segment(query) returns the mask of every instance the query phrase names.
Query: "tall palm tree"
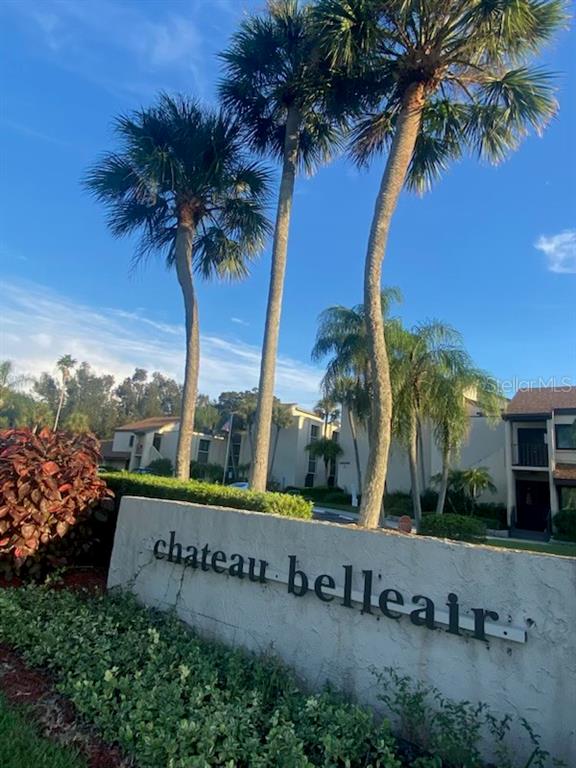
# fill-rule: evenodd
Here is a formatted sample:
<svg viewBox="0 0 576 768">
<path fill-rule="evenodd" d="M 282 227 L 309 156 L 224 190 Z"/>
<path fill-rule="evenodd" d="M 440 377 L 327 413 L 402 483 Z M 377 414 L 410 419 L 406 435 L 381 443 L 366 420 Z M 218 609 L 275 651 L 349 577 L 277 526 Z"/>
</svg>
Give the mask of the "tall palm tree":
<svg viewBox="0 0 576 768">
<path fill-rule="evenodd" d="M 388 339 L 391 353 L 390 357 L 393 385 L 393 395 L 392 430 L 394 435 L 407 450 L 409 462 L 413 507 L 416 525 L 418 529 L 422 518 L 420 476 L 418 470 L 418 424 L 433 416 L 437 397 L 444 382 L 462 381 L 473 368 L 469 355 L 463 348 L 460 333 L 447 325 L 434 320 L 417 326 L 409 331 L 396 326 L 393 339 Z"/>
<path fill-rule="evenodd" d="M 366 114 L 358 123 L 353 136 L 352 155 L 362 165 L 382 150 L 388 152 L 372 220 L 364 271 L 364 293 L 373 385 L 370 425 L 370 449 L 360 519 L 363 526 L 377 526 L 386 478 L 392 412 L 390 372 L 380 302 L 382 264 L 391 223 L 403 186 L 424 192 L 449 164 L 468 150 L 497 163 L 516 148 L 530 128 L 540 132 L 557 109 L 547 72 L 527 66 L 528 59 L 537 53 L 564 22 L 563 0 L 517 0 L 513 2 L 488 2 L 484 0 L 417 0 L 319 0 L 315 13 L 325 52 L 335 66 L 346 66 L 363 74 L 366 86 Z"/>
<path fill-rule="evenodd" d="M 176 477 L 188 479 L 198 380 L 199 350 L 198 306 L 193 277 L 195 271 L 205 278 L 241 278 L 247 274 L 247 262 L 262 249 L 268 228 L 263 209 L 267 194 L 268 174 L 258 165 L 246 159 L 238 126 L 223 114 L 202 109 L 193 99 L 161 95 L 156 105 L 116 120 L 116 131 L 121 143 L 120 153 L 108 153 L 88 172 L 86 186 L 108 209 L 108 222 L 113 235 L 120 237 L 137 232 L 141 237 L 135 255 L 137 262 L 153 252 L 165 253 L 168 266 L 175 267 L 184 302 L 186 335 L 186 358 L 182 408 L 176 462 Z"/>
<path fill-rule="evenodd" d="M 321 163 L 329 159 L 331 151 L 337 144 L 338 134 L 332 121 L 325 116 L 322 97 L 326 94 L 327 68 L 317 49 L 317 40 L 312 22 L 311 6 L 297 0 L 269 0 L 266 12 L 260 16 L 252 16 L 243 20 L 228 49 L 221 55 L 225 65 L 225 78 L 220 86 L 220 96 L 225 107 L 242 121 L 249 144 L 255 151 L 278 158 L 282 166 L 272 253 L 272 261 L 260 373 L 255 428 L 255 449 L 250 476 L 251 488 L 264 491 L 266 484 L 274 392 L 275 371 L 295 179 L 299 167 L 310 173 Z"/>
<path fill-rule="evenodd" d="M 61 357 L 56 364 L 61 376 L 62 383 L 58 405 L 53 427 L 53 430 L 56 431 L 58 427 L 66 393 L 66 387 L 70 379 L 71 373 L 77 362 L 71 355 L 68 354 Z"/>
<path fill-rule="evenodd" d="M 439 489 L 436 513 L 443 514 L 448 488 L 451 463 L 457 456 L 470 430 L 469 397 L 479 406 L 484 416 L 494 423 L 499 421 L 505 402 L 500 388 L 488 374 L 476 368 L 468 366 L 444 370 L 436 379 L 430 412 L 431 419 L 433 424 L 435 441 L 442 456 L 442 471 L 439 478 Z"/>
</svg>

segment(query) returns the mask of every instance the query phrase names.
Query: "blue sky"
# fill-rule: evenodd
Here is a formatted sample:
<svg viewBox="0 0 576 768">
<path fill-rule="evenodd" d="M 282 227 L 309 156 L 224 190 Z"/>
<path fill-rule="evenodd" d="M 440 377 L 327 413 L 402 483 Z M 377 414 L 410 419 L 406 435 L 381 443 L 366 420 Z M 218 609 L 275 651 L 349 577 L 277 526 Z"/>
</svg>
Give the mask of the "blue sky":
<svg viewBox="0 0 576 768">
<path fill-rule="evenodd" d="M 213 101 L 218 73 L 217 52 L 222 49 L 242 14 L 263 4 L 258 0 L 5 0 L 0 6 L 0 75 L 3 93 L 0 111 L 0 265 L 0 358 L 12 359 L 22 373 L 54 368 L 55 359 L 66 352 L 121 377 L 137 365 L 182 377 L 182 303 L 175 276 L 155 260 L 131 274 L 131 242 L 113 240 L 106 229 L 102 210 L 82 191 L 79 181 L 87 166 L 114 143 L 110 124 L 115 115 L 152 102 L 157 91 L 186 92 Z M 408 325 L 434 317 L 459 328 L 475 361 L 505 383 L 509 394 L 523 381 L 576 381 L 576 129 L 574 32 L 565 33 L 546 51 L 544 64 L 558 73 L 559 114 L 542 138 L 530 137 L 506 163 L 496 169 L 469 159 L 451 168 L 434 190 L 423 198 L 404 193 L 396 215 L 384 269 L 384 283 L 401 287 L 405 299 L 398 311 Z M 321 371 L 309 361 L 319 312 L 331 304 L 351 305 L 361 301 L 363 265 L 368 229 L 384 158 L 362 173 L 340 158 L 311 179 L 298 179 L 292 226 L 280 349 L 277 393 L 283 398 L 313 404 Z M 256 386 L 270 259 L 269 247 L 244 283 L 200 285 L 200 312 L 203 348 L 201 388 L 208 392 Z"/>
</svg>

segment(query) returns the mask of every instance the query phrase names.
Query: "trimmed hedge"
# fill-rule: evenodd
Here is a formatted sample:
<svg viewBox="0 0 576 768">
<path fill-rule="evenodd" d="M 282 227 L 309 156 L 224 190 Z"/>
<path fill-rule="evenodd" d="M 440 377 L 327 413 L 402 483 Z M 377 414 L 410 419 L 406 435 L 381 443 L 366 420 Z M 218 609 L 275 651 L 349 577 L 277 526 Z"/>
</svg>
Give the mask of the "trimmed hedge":
<svg viewBox="0 0 576 768">
<path fill-rule="evenodd" d="M 576 541 L 576 510 L 572 509 L 564 509 L 556 514 L 553 519 L 554 526 L 556 531 L 555 538 L 566 541 Z"/>
<path fill-rule="evenodd" d="M 467 516 L 452 514 L 446 514 L 442 515 L 434 514 L 430 514 L 423 517 L 420 532 L 419 534 L 462 541 L 474 542 L 485 541 L 486 537 L 486 526 L 483 521 Z"/>
<path fill-rule="evenodd" d="M 118 505 L 122 496 L 126 495 L 162 499 L 166 499 L 274 514 L 303 519 L 312 519 L 312 504 L 301 497 L 295 495 L 267 492 L 258 492 L 192 480 L 184 481 L 172 478 L 126 473 L 102 473 L 101 477 L 105 480 L 108 486 L 114 492 Z"/>
</svg>

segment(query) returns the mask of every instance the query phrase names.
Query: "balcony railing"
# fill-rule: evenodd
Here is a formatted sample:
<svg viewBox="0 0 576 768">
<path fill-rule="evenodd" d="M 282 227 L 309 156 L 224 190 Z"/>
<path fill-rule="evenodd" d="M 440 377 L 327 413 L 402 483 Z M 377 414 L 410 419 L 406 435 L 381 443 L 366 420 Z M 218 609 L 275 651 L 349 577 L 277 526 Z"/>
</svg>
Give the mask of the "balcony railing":
<svg viewBox="0 0 576 768">
<path fill-rule="evenodd" d="M 515 466 L 536 467 L 547 467 L 549 463 L 548 454 L 548 445 L 541 443 L 521 443 L 513 445 L 513 463 Z"/>
</svg>

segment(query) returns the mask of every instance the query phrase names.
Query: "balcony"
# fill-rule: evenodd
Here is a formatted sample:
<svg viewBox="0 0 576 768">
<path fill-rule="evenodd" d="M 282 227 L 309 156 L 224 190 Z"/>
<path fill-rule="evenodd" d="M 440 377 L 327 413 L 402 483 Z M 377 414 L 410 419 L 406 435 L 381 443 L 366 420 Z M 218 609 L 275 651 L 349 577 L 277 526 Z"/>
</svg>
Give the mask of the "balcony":
<svg viewBox="0 0 576 768">
<path fill-rule="evenodd" d="M 532 467 L 548 467 L 549 463 L 548 452 L 548 446 L 543 443 L 519 443 L 513 445 L 513 457 L 512 455 L 513 466 Z"/>
</svg>

